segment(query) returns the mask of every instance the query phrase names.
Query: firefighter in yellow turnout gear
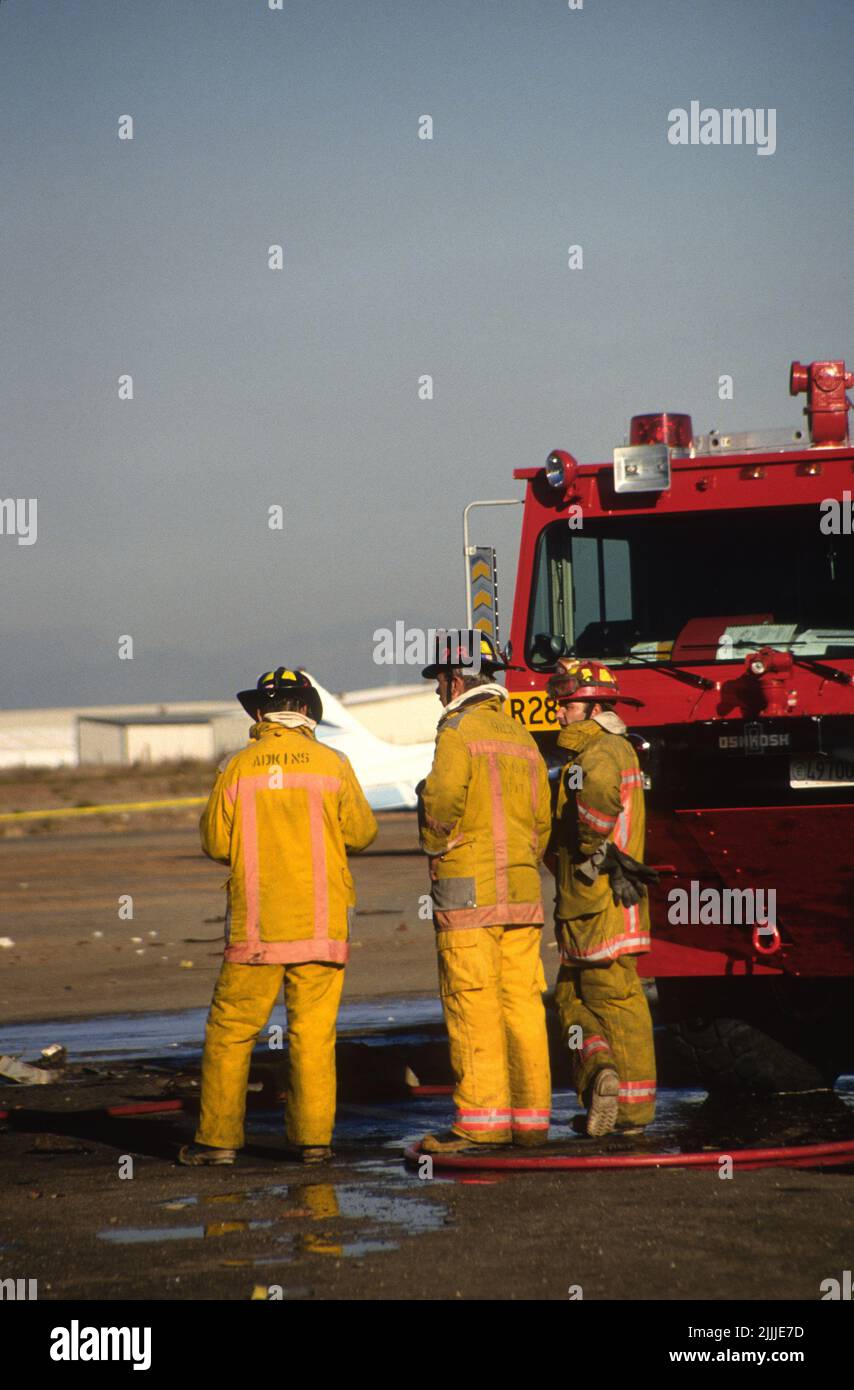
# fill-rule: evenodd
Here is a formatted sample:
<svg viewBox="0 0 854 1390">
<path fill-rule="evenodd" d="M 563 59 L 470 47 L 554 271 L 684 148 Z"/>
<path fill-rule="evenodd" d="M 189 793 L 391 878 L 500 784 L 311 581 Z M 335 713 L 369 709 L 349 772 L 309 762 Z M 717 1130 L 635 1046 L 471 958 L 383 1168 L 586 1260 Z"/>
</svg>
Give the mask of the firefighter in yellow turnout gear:
<svg viewBox="0 0 854 1390">
<path fill-rule="evenodd" d="M 570 755 L 559 784 L 553 845 L 557 850 L 556 932 L 562 960 L 555 995 L 564 1040 L 569 1043 L 578 1098 L 587 1109 L 586 1133 L 598 1136 L 616 1129 L 639 1129 L 654 1119 L 656 1073 L 651 1014 L 638 976 L 635 957 L 650 948 L 649 915 L 645 884 L 658 876 L 644 867 L 645 815 L 642 775 L 634 749 L 625 736 L 626 726 L 613 709 L 614 702 L 639 703 L 621 696 L 613 674 L 598 662 L 563 659 L 549 683 L 549 692 L 556 701 L 561 729 L 557 744 Z"/>
<path fill-rule="evenodd" d="M 440 719 L 433 767 L 420 791 L 421 846 L 429 856 L 440 990 L 456 1084 L 454 1095 L 456 1118 L 451 1133 L 425 1136 L 421 1148 L 427 1152 L 451 1152 L 474 1144 L 538 1144 L 547 1140 L 551 1101 L 551 1084 L 543 1000 L 545 982 L 540 955 L 543 914 L 539 868 L 550 834 L 550 800 L 546 767 L 531 736 L 501 709 L 507 692 L 491 678 L 506 666 L 485 636 L 472 634 L 481 649 L 466 647 L 466 634 L 448 634 L 438 640 L 437 660 L 422 673 L 435 680 L 446 713 Z"/>
<path fill-rule="evenodd" d="M 315 741 L 314 726 L 323 715 L 319 694 L 305 675 L 282 667 L 261 677 L 256 688 L 237 695 L 254 723 L 248 746 L 230 759 L 218 776 L 200 823 L 202 848 L 211 859 L 230 866 L 225 954 L 208 1018 L 202 1066 L 201 1114 L 195 1144 L 180 1151 L 180 1161 L 191 1165 L 232 1163 L 243 1141 L 246 1092 L 252 1050 L 284 984 L 289 1046 L 289 1077 L 285 1132 L 295 1155 L 307 1163 L 329 1158 L 336 1099 L 335 1040 L 355 892 L 346 854 L 364 849 L 376 836 L 377 824 L 346 756 Z"/>
</svg>

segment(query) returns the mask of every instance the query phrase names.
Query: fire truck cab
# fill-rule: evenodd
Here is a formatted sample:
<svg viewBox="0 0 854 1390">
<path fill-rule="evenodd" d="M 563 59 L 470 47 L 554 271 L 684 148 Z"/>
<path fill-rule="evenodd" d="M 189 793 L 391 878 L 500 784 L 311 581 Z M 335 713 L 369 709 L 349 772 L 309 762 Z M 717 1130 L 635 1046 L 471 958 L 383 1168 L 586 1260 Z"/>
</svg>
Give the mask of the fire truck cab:
<svg viewBox="0 0 854 1390">
<path fill-rule="evenodd" d="M 806 422 L 781 431 L 694 435 L 689 415 L 657 412 L 633 417 L 628 445 L 614 449 L 611 463 L 579 464 L 568 451 L 553 450 L 543 467 L 515 470 L 526 490 L 510 642 L 510 711 L 533 732 L 552 771 L 559 767 L 556 714 L 544 688 L 559 656 L 597 657 L 615 670 L 622 692 L 643 702 L 627 718 L 644 769 L 648 817 L 647 860 L 662 872 L 650 899 L 654 948 L 637 963 L 656 982 L 660 1021 L 669 1022 L 710 1085 L 729 1083 L 755 1090 L 825 1083 L 854 1065 L 854 450 L 849 440 L 846 390 L 854 381 L 841 360 L 791 367 L 789 392 L 807 394 Z"/>
</svg>

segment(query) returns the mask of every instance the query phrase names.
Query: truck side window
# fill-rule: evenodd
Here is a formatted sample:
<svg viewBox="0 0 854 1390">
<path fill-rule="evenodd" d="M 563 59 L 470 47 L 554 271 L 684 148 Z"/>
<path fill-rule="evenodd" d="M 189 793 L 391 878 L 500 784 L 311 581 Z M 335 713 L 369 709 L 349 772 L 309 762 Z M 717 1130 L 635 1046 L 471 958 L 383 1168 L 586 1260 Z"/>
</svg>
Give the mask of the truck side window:
<svg viewBox="0 0 854 1390">
<path fill-rule="evenodd" d="M 546 528 L 540 538 L 536 561 L 528 640 L 528 654 L 534 665 L 550 665 L 557 654 L 551 644 L 552 637 L 562 642 L 568 651 L 584 631 L 604 624 L 630 620 L 632 615 L 631 572 L 629 542 L 624 538 L 569 536 L 563 526 Z"/>
</svg>

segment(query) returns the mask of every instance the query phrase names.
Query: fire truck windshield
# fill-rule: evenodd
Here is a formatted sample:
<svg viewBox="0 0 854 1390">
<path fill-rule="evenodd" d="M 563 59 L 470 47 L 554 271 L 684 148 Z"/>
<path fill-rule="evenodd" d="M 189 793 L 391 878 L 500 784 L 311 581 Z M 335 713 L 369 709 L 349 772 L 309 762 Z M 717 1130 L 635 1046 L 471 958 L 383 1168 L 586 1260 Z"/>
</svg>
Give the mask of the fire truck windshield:
<svg viewBox="0 0 854 1390">
<path fill-rule="evenodd" d="M 737 660 L 763 644 L 786 650 L 801 658 L 854 657 L 854 537 L 822 535 L 818 507 L 803 507 L 584 520 L 583 531 L 571 530 L 565 521 L 544 527 L 537 545 L 526 645 L 527 662 L 535 669 L 548 669 L 562 653 L 596 656 L 618 665 L 643 660 L 686 662 Z M 691 622 L 694 641 L 679 637 Z"/>
</svg>

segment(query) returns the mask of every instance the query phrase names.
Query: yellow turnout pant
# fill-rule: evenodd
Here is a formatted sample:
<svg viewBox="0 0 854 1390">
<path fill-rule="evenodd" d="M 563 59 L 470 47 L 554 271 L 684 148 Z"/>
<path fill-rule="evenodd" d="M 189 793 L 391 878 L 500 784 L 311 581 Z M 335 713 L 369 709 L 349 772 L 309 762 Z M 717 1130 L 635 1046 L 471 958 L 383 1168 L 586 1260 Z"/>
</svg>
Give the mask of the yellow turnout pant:
<svg viewBox="0 0 854 1390">
<path fill-rule="evenodd" d="M 569 1045 L 575 1085 L 581 1105 L 588 1103 L 588 1089 L 598 1070 L 610 1066 L 617 1071 L 620 1083 L 617 1121 L 619 1125 L 646 1125 L 654 1118 L 656 1091 L 656 1068 L 651 1015 L 638 975 L 634 955 L 625 954 L 608 963 L 584 966 L 561 964 L 555 992 L 563 1040 Z"/>
<path fill-rule="evenodd" d="M 196 1141 L 213 1147 L 238 1148 L 243 1144 L 247 1084 L 252 1051 L 260 1032 L 268 1020 L 284 979 L 289 1055 L 289 1081 L 285 1116 L 287 1137 L 295 1146 L 329 1146 L 334 1124 L 336 1100 L 335 1040 L 337 1015 L 343 986 L 344 967 L 324 961 L 295 964 L 252 965 L 223 962 L 208 1017 L 202 1065 L 201 1111 Z"/>
<path fill-rule="evenodd" d="M 456 1078 L 454 1132 L 477 1142 L 532 1144 L 544 1142 L 548 1135 L 551 1101 L 551 1082 L 543 996 L 545 980 L 540 957 L 541 927 L 498 926 L 438 931 L 437 940 L 440 993 L 450 1045 L 451 1064 Z"/>
</svg>

